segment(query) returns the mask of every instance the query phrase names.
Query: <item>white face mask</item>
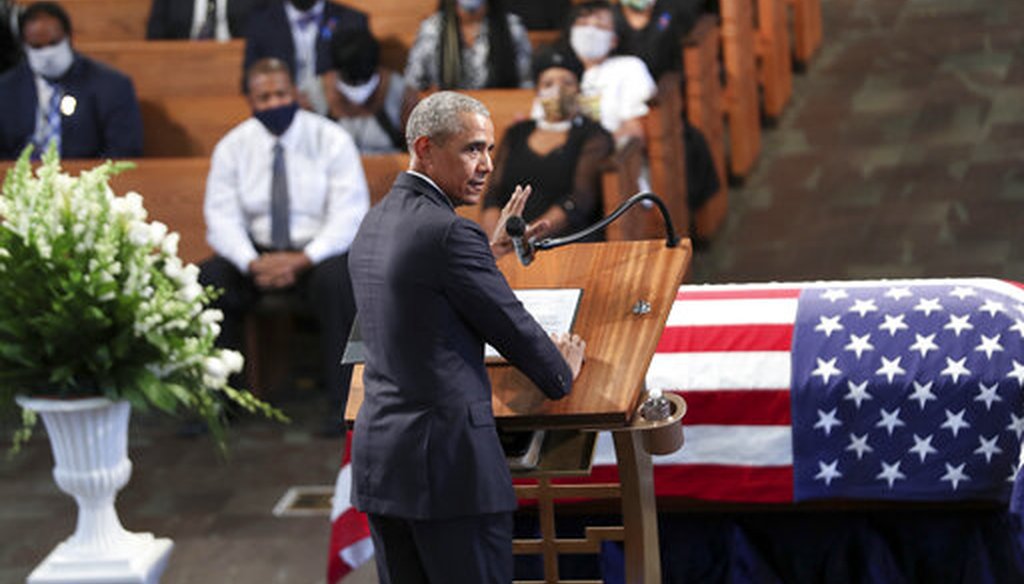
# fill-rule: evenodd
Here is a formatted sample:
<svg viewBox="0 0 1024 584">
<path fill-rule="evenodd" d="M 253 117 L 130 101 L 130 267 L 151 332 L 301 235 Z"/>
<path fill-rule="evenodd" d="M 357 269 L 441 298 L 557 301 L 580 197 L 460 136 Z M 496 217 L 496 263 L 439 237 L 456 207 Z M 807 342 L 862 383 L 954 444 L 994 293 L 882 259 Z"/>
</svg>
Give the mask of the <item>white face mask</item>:
<svg viewBox="0 0 1024 584">
<path fill-rule="evenodd" d="M 647 9 L 654 4 L 654 0 L 621 0 L 622 4 L 628 7 L 638 11 L 643 11 Z"/>
<path fill-rule="evenodd" d="M 57 79 L 63 76 L 71 66 L 74 56 L 69 42 L 67 38 L 56 44 L 41 48 L 25 47 L 26 56 L 30 67 L 36 74 L 48 79 Z"/>
<path fill-rule="evenodd" d="M 615 37 L 614 32 L 604 29 L 589 25 L 582 26 L 572 26 L 570 36 L 570 44 L 579 57 L 584 60 L 594 61 L 601 59 L 610 53 Z"/>
<path fill-rule="evenodd" d="M 379 85 L 380 81 L 380 77 L 379 73 L 374 73 L 372 77 L 366 82 L 360 85 L 348 85 L 339 79 L 336 86 L 345 98 L 352 104 L 361 105 L 365 103 L 373 94 Z"/>
</svg>

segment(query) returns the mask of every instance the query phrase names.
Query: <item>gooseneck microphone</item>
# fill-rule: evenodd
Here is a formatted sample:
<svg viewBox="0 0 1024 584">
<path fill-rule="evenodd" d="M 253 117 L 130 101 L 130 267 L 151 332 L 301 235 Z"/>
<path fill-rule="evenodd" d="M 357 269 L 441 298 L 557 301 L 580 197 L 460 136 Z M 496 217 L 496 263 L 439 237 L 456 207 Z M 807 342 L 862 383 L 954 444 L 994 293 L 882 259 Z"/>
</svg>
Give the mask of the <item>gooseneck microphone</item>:
<svg viewBox="0 0 1024 584">
<path fill-rule="evenodd" d="M 534 255 L 534 249 L 532 244 L 526 239 L 525 234 L 527 225 L 524 219 L 518 215 L 513 215 L 507 219 L 505 226 L 505 230 L 512 242 L 517 256 L 522 265 L 527 266 L 533 261 Z"/>
</svg>

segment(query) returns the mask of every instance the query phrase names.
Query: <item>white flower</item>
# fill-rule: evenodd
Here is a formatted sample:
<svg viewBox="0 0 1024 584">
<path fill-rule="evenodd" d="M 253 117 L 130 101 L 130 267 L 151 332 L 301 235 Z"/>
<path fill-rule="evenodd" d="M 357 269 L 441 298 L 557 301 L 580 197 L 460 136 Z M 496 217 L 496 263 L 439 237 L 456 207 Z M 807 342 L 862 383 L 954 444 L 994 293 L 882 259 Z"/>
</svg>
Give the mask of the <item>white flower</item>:
<svg viewBox="0 0 1024 584">
<path fill-rule="evenodd" d="M 179 292 L 179 298 L 186 302 L 191 303 L 197 299 L 202 293 L 202 287 L 194 282 L 190 282 L 183 287 Z"/>
<path fill-rule="evenodd" d="M 178 252 L 178 246 L 180 238 L 179 233 L 171 232 L 164 238 L 161 245 L 161 249 L 164 254 L 170 256 L 177 256 Z"/>
<path fill-rule="evenodd" d="M 220 356 L 222 361 L 231 374 L 242 371 L 244 364 L 244 359 L 240 352 L 230 350 L 222 350 Z"/>
<path fill-rule="evenodd" d="M 206 309 L 200 315 L 200 321 L 204 324 L 214 324 L 222 322 L 224 315 L 222 311 L 218 309 Z"/>
<path fill-rule="evenodd" d="M 130 242 L 135 246 L 141 247 L 150 244 L 150 230 L 147 224 L 140 221 L 133 221 L 130 225 L 128 231 L 128 237 Z"/>
<path fill-rule="evenodd" d="M 163 223 L 158 221 L 155 221 L 149 224 L 150 232 L 150 242 L 155 246 L 161 245 L 168 232 L 167 226 Z"/>
<path fill-rule="evenodd" d="M 167 277 L 175 281 L 180 283 L 184 274 L 180 260 L 176 257 L 170 257 L 165 261 L 164 268 L 164 272 Z"/>
<path fill-rule="evenodd" d="M 231 371 L 227 364 L 222 360 L 215 356 L 210 356 L 203 361 L 204 373 L 212 379 L 219 380 L 226 380 Z"/>
</svg>

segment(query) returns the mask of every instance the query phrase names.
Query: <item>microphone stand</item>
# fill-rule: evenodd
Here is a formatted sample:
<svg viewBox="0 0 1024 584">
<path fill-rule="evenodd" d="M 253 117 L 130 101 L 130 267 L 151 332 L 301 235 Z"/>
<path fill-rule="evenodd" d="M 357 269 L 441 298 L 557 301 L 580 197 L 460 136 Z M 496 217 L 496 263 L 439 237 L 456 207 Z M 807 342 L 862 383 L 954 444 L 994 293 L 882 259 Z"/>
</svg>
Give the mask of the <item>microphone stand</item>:
<svg viewBox="0 0 1024 584">
<path fill-rule="evenodd" d="M 610 214 L 596 223 L 577 232 L 558 238 L 548 238 L 532 243 L 534 249 L 539 250 L 552 249 L 580 241 L 599 231 L 604 229 L 634 205 L 644 200 L 652 201 L 658 208 L 662 216 L 666 232 L 666 247 L 673 248 L 679 244 L 679 239 L 676 235 L 674 227 L 666 205 L 658 196 L 650 192 L 641 192 L 634 195 L 624 202 Z"/>
</svg>

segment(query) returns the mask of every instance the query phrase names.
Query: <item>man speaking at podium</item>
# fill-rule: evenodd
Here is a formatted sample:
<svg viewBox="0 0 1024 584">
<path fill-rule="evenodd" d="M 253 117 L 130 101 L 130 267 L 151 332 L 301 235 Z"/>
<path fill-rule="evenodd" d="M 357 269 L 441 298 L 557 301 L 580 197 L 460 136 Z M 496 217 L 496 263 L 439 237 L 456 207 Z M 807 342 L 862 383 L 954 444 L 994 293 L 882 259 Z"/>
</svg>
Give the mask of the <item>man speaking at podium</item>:
<svg viewBox="0 0 1024 584">
<path fill-rule="evenodd" d="M 509 584 L 512 579 L 512 513 L 517 505 L 507 464 L 495 427 L 490 383 L 484 364 L 484 342 L 490 343 L 552 400 L 566 396 L 581 367 L 585 343 L 576 335 L 550 339 L 518 301 L 494 263 L 512 248 L 503 230 L 506 217 L 521 213 L 530 189 L 516 189 L 490 242 L 476 223 L 456 215 L 455 206 L 478 204 L 492 169 L 493 127 L 488 111 L 479 101 L 456 92 L 439 92 L 421 101 L 411 114 L 405 132 L 411 156 L 409 171 L 399 175 L 388 195 L 367 214 L 350 249 L 349 263 L 361 332 L 366 348 L 364 401 L 356 419 L 352 441 L 353 505 L 368 514 L 380 579 L 383 584 Z"/>
</svg>

